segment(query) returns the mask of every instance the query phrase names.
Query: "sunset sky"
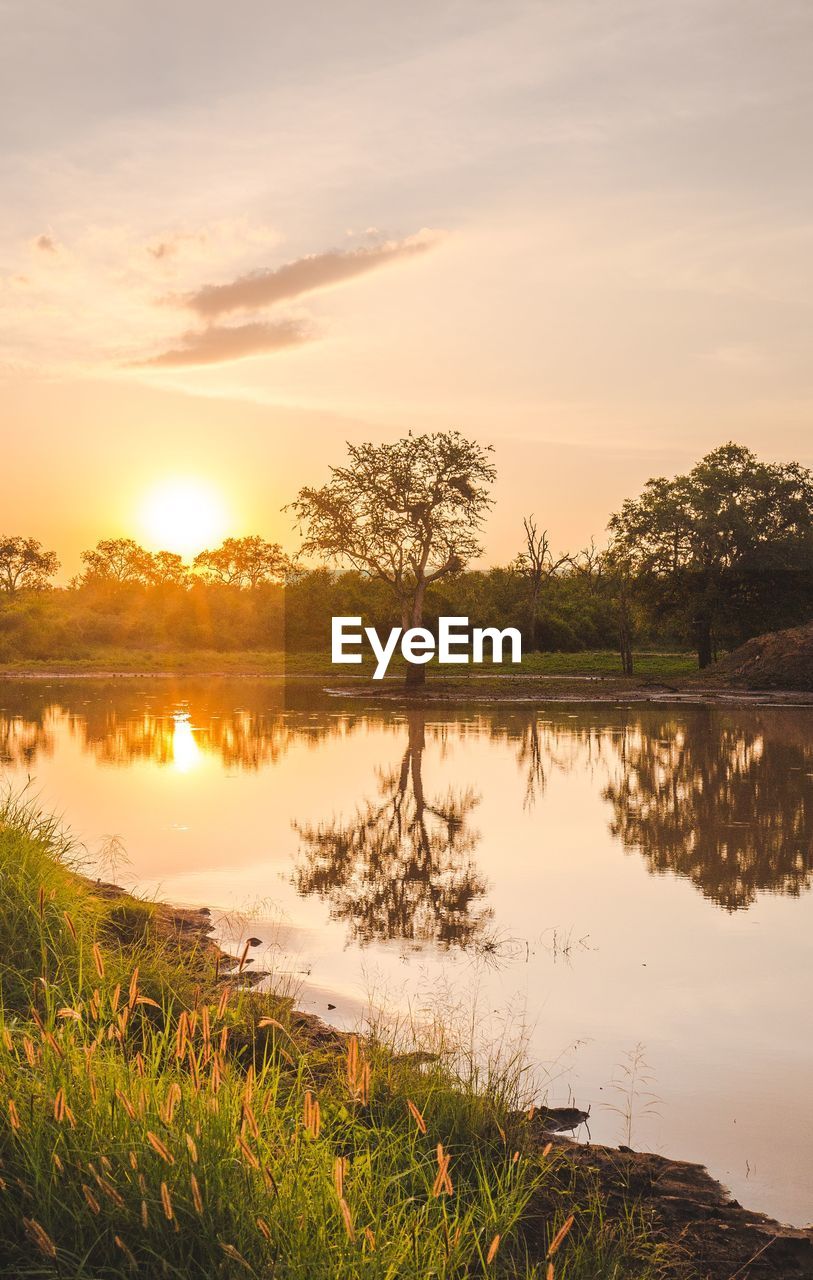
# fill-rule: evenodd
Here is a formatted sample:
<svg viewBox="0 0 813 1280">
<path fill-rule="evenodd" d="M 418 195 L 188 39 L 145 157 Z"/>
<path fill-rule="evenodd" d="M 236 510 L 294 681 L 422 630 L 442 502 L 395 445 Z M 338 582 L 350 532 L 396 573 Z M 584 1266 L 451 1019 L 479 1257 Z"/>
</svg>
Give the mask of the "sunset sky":
<svg viewBox="0 0 813 1280">
<path fill-rule="evenodd" d="M 813 463 L 813 76 L 813 9 L 808 0 L 500 0 L 276 2 L 272 1 L 0 0 L 0 383 L 2 428 L 0 532 L 39 536 L 74 572 L 80 550 L 106 535 L 154 536 L 148 509 L 156 487 L 180 481 L 210 493 L 225 532 L 258 532 L 296 547 L 282 504 L 343 456 L 344 442 L 454 426 L 496 446 L 498 503 L 487 530 L 487 559 L 508 559 L 518 548 L 522 514 L 533 511 L 558 548 L 602 539 L 608 515 L 651 475 L 674 472 L 731 437 L 770 457 Z"/>
</svg>

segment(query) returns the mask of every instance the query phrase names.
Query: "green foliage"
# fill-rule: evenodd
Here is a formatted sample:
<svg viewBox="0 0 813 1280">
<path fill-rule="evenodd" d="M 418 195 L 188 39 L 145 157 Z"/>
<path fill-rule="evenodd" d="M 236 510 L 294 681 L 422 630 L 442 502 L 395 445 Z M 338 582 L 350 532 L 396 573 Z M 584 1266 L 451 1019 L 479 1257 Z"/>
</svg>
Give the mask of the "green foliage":
<svg viewBox="0 0 813 1280">
<path fill-rule="evenodd" d="M 736 643 L 761 630 L 793 625 L 809 618 L 813 600 L 813 474 L 798 464 L 763 464 L 748 449 L 730 442 L 707 455 L 687 475 L 649 480 L 638 500 L 628 500 L 610 522 L 614 560 L 625 567 L 640 598 L 645 599 L 651 609 L 684 620 L 684 634 L 696 643 L 701 667 L 712 661 L 716 639 Z"/>
<path fill-rule="evenodd" d="M 525 548 L 508 567 L 465 569 L 465 562 L 476 553 L 493 471 L 488 452 L 454 433 L 441 433 L 380 446 L 353 446 L 348 467 L 336 468 L 322 490 L 303 490 L 294 506 L 307 536 L 303 549 L 353 568 L 294 568 L 277 545 L 258 537 L 230 538 L 214 551 L 202 552 L 192 570 L 170 552 L 149 553 L 129 539 L 104 539 L 82 557 L 86 571 L 67 589 L 47 588 L 44 578 L 19 580 L 14 590 L 0 590 L 0 663 L 63 661 L 93 665 L 104 652 L 139 653 L 140 669 L 183 668 L 191 651 L 287 653 L 289 666 L 296 655 L 329 655 L 332 616 L 357 616 L 380 632 L 419 622 L 433 629 L 440 615 L 467 616 L 473 626 L 522 629 L 525 653 L 574 653 L 620 648 L 627 674 L 632 674 L 632 650 L 696 646 L 702 666 L 717 653 L 762 632 L 806 622 L 813 612 L 813 475 L 797 464 L 764 464 L 741 446 L 729 444 L 706 456 L 687 476 L 652 480 L 610 520 L 611 547 L 555 556 L 531 517 L 525 521 Z M 5 539 L 13 549 L 31 540 Z"/>
<path fill-rule="evenodd" d="M 0 535 L 0 591 L 10 595 L 22 590 L 39 590 L 45 587 L 60 568 L 60 563 L 54 551 L 46 551 L 35 538 L 18 536 Z"/>
</svg>

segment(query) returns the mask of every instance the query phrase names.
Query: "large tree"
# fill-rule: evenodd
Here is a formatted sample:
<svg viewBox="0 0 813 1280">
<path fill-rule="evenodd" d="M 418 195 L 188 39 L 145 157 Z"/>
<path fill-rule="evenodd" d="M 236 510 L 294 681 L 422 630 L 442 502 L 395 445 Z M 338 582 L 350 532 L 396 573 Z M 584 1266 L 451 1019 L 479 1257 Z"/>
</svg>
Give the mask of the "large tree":
<svg viewBox="0 0 813 1280">
<path fill-rule="evenodd" d="M 716 627 L 725 617 L 736 618 L 739 628 L 747 634 L 749 614 L 759 630 L 758 619 L 766 619 L 766 592 L 775 600 L 778 580 L 782 598 L 793 601 L 796 577 L 809 573 L 813 562 L 813 473 L 798 464 L 771 464 L 762 462 L 747 448 L 730 442 L 707 455 L 687 475 L 649 480 L 639 498 L 626 501 L 610 522 L 613 554 L 649 591 L 658 610 L 689 621 L 701 668 L 710 664 L 714 657 Z"/>
<path fill-rule="evenodd" d="M 304 535 L 302 554 L 318 556 L 328 562 L 349 564 L 364 575 L 386 582 L 397 600 L 404 629 L 422 626 L 426 588 L 441 579 L 460 572 L 469 560 L 481 552 L 479 533 L 491 502 L 489 491 L 496 474 L 489 449 L 452 431 L 405 437 L 390 444 L 348 444 L 348 460 L 345 466 L 331 468 L 330 480 L 320 489 L 304 487 L 291 505 Z M 411 663 L 407 669 L 407 684 L 422 684 L 425 678 L 425 666 Z"/>
<path fill-rule="evenodd" d="M 159 551 L 149 555 L 149 562 L 145 565 L 146 579 L 150 585 L 164 587 L 183 587 L 189 584 L 189 570 L 182 558 L 178 553 L 167 551 Z"/>
<path fill-rule="evenodd" d="M 38 590 L 47 586 L 51 577 L 58 571 L 60 564 L 54 551 L 46 551 L 36 539 L 19 536 L 0 536 L 0 590 L 10 594 L 23 590 Z"/>
<path fill-rule="evenodd" d="M 120 586 L 140 584 L 147 585 L 152 579 L 153 559 L 151 554 L 132 539 L 127 538 L 101 539 L 94 549 L 83 552 L 81 558 L 84 569 L 79 581 L 81 585 Z"/>
<path fill-rule="evenodd" d="M 216 549 L 203 551 L 194 559 L 194 567 L 207 582 L 253 589 L 265 583 L 283 580 L 291 565 L 278 543 L 271 543 L 256 535 L 237 537 L 229 537 Z"/>
</svg>

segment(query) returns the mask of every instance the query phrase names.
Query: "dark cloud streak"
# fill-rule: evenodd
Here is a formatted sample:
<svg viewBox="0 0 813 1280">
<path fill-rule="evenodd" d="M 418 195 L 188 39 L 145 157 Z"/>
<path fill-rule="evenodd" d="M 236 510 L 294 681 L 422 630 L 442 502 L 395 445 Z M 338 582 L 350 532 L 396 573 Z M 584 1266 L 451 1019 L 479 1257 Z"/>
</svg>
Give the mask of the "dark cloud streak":
<svg viewBox="0 0 813 1280">
<path fill-rule="evenodd" d="M 258 354 L 270 353 L 313 340 L 313 333 L 308 326 L 296 320 L 283 320 L 273 323 L 252 323 L 235 327 L 213 326 L 201 331 L 190 331 L 182 336 L 182 346 L 170 349 L 145 360 L 135 362 L 138 367 L 180 367 L 223 363 Z"/>
<path fill-rule="evenodd" d="M 346 251 L 334 250 L 301 258 L 274 269 L 261 270 L 247 274 L 225 284 L 204 286 L 186 297 L 184 302 L 202 317 L 208 319 L 240 309 L 254 309 L 271 305 L 341 283 L 389 264 L 425 252 L 433 242 L 425 237 L 412 237 L 402 241 Z"/>
</svg>

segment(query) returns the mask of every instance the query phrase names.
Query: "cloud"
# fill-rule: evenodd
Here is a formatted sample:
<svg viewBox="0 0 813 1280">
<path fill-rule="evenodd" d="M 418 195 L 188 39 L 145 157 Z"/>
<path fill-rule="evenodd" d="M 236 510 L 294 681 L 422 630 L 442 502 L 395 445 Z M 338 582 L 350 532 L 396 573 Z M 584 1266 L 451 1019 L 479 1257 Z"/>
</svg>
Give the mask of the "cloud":
<svg viewBox="0 0 813 1280">
<path fill-rule="evenodd" d="M 44 233 L 35 238 L 34 243 L 34 247 L 39 250 L 46 253 L 55 254 L 58 252 L 58 245 L 54 238 L 49 234 Z"/>
<path fill-rule="evenodd" d="M 239 326 L 213 326 L 201 331 L 190 331 L 182 336 L 182 346 L 167 350 L 145 360 L 134 362 L 136 367 L 176 367 L 218 364 L 264 353 L 271 353 L 312 340 L 312 331 L 299 320 L 282 320 L 274 323 L 252 323 Z"/>
<path fill-rule="evenodd" d="M 424 252 L 432 246 L 433 240 L 423 233 L 404 240 L 345 251 L 334 250 L 301 258 L 274 269 L 262 270 L 243 275 L 228 283 L 204 286 L 185 297 L 184 302 L 201 316 L 208 319 L 240 309 L 251 309 L 264 307 L 338 284 L 389 264 Z"/>
</svg>

